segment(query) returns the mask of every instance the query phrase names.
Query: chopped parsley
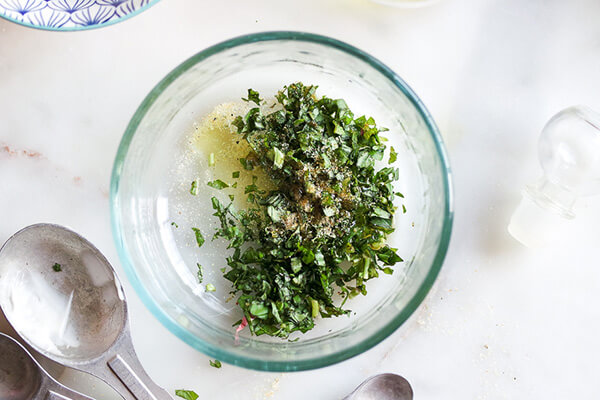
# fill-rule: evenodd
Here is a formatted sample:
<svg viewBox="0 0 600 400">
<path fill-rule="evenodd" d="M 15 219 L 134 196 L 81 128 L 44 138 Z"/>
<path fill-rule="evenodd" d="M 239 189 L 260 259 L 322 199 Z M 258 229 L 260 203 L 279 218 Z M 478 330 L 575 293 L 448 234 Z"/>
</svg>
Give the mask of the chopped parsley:
<svg viewBox="0 0 600 400">
<path fill-rule="evenodd" d="M 61 264 L 57 263 L 55 263 L 52 267 L 52 268 L 55 272 L 59 272 L 62 271 L 62 267 Z"/>
<path fill-rule="evenodd" d="M 176 228 L 178 228 L 179 227 L 177 223 L 173 222 L 171 222 L 171 225 L 175 227 Z"/>
<path fill-rule="evenodd" d="M 185 390 L 176 390 L 175 392 L 176 396 L 180 397 L 187 400 L 197 400 L 199 396 L 199 395 L 194 392 L 195 391 Z"/>
<path fill-rule="evenodd" d="M 294 331 L 306 332 L 313 328 L 317 317 L 327 318 L 351 313 L 343 307 L 347 299 L 367 292 L 366 282 L 383 274 L 393 274 L 392 266 L 402 261 L 394 249 L 386 244 L 387 236 L 394 231 L 393 220 L 395 212 L 393 184 L 399 177 L 399 170 L 391 166 L 378 169 L 375 164 L 382 161 L 386 147 L 380 133 L 386 129 L 378 128 L 373 118 L 354 115 L 344 100 L 316 96 L 317 87 L 294 83 L 283 88 L 276 96 L 277 106 L 263 115 L 259 93 L 250 89 L 246 101 L 257 103 L 246 115 L 236 117 L 233 124 L 252 150 L 239 160 L 244 170 L 263 169 L 278 189 L 268 191 L 260 188 L 254 176 L 252 184 L 246 186 L 247 208 L 240 211 L 212 196 L 212 208 L 220 223 L 212 239 L 225 238 L 233 251 L 227 259 L 228 269 L 223 276 L 232 283 L 232 294 L 238 295 L 237 302 L 245 317 L 237 325 L 246 320 L 252 335 L 264 334 L 286 338 Z M 389 163 L 396 161 L 397 153 L 391 148 Z M 221 185 L 213 181 L 208 185 L 221 189 L 227 188 L 227 184 Z M 336 292 L 343 297 L 340 305 L 334 298 Z"/>
<path fill-rule="evenodd" d="M 218 360 L 209 360 L 210 367 L 211 366 L 215 368 L 220 368 L 222 367 L 222 363 Z"/>
</svg>

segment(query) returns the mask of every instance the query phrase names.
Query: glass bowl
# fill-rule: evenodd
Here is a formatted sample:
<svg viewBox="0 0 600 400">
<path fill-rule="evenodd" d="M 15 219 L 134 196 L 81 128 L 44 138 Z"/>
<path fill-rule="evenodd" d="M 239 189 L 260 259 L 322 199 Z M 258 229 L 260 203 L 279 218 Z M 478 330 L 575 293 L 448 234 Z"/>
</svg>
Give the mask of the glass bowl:
<svg viewBox="0 0 600 400">
<path fill-rule="evenodd" d="M 318 368 L 344 360 L 367 350 L 395 331 L 417 308 L 431 287 L 441 267 L 450 238 L 453 212 L 449 166 L 440 135 L 429 113 L 414 92 L 385 65 L 362 51 L 334 39 L 306 33 L 288 32 L 268 32 L 248 35 L 223 42 L 194 55 L 169 73 L 146 97 L 134 115 L 120 144 L 113 169 L 110 196 L 113 233 L 118 251 L 129 279 L 146 306 L 172 332 L 193 347 L 221 361 L 249 368 L 270 371 L 291 371 Z M 218 104 L 237 100 L 246 95 L 247 88 L 253 88 L 263 95 L 273 94 L 284 85 L 297 81 L 319 85 L 318 95 L 345 99 L 355 114 L 373 116 L 379 125 L 390 129 L 385 135 L 398 152 L 400 180 L 396 188 L 404 194 L 405 215 L 398 211 L 394 231 L 388 241 L 406 261 L 395 266 L 395 273 L 368 282 L 368 296 L 356 296 L 345 304 L 353 311 L 349 316 L 317 320 L 315 329 L 305 334 L 296 334 L 288 340 L 264 336 L 250 336 L 247 328 L 236 337 L 234 324 L 243 317 L 229 294 L 231 286 L 222 276 L 220 268 L 225 266 L 226 246 L 220 240 L 210 241 L 216 222 L 211 210 L 209 187 L 196 196 L 190 195 L 190 182 L 198 177 L 205 179 L 211 174 L 205 154 L 193 146 L 194 125 Z M 197 280 L 197 262 L 204 266 L 204 284 L 212 283 L 218 290 L 207 293 Z M 201 249 L 197 245 L 191 227 L 199 227 L 207 239 Z"/>
</svg>

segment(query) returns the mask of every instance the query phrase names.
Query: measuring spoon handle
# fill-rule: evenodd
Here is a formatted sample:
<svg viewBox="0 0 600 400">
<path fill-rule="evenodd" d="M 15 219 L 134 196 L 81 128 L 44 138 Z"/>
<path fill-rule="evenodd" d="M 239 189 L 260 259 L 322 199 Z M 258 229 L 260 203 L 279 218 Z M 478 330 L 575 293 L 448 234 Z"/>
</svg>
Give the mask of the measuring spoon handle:
<svg viewBox="0 0 600 400">
<path fill-rule="evenodd" d="M 97 370 L 92 372 L 113 387 L 121 396 L 125 400 L 172 400 L 172 397 L 152 380 L 144 370 L 135 353 L 131 340 L 128 335 L 123 335 L 120 339 L 118 345 L 113 347 L 112 351 L 104 359 L 104 365 L 98 365 Z"/>
<path fill-rule="evenodd" d="M 52 381 L 47 386 L 47 391 L 44 400 L 95 400 L 92 398 L 87 396 L 73 390 L 55 381 Z"/>
</svg>

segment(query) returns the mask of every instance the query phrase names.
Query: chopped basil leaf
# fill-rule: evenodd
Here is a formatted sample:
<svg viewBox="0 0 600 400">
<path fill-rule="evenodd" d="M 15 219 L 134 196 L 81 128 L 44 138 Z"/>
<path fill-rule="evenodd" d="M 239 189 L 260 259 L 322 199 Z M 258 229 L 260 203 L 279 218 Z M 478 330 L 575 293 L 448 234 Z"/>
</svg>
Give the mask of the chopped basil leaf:
<svg viewBox="0 0 600 400">
<path fill-rule="evenodd" d="M 219 190 L 229 187 L 229 185 L 221 180 L 217 179 L 216 180 L 208 182 L 207 185 L 211 187 Z"/>
<path fill-rule="evenodd" d="M 269 216 L 273 222 L 278 222 L 281 220 L 281 216 L 282 214 L 281 210 L 273 206 L 269 205 L 267 208 L 267 212 Z"/>
<path fill-rule="evenodd" d="M 57 263 L 55 263 L 52 267 L 55 272 L 59 272 L 63 269 L 62 268 L 61 264 Z"/>
<path fill-rule="evenodd" d="M 245 158 L 240 158 L 239 160 L 241 164 L 244 168 L 246 170 L 253 170 L 254 167 L 252 162 L 248 160 Z"/>
<path fill-rule="evenodd" d="M 175 392 L 176 396 L 180 397 L 187 400 L 197 400 L 199 396 L 199 395 L 194 392 L 195 391 L 185 390 L 176 390 Z"/>
<path fill-rule="evenodd" d="M 276 147 L 273 148 L 274 154 L 274 165 L 275 169 L 280 169 L 283 165 L 285 155 Z"/>
<path fill-rule="evenodd" d="M 299 257 L 293 257 L 291 260 L 291 266 L 292 270 L 294 273 L 298 273 L 301 269 L 302 267 L 302 263 Z"/>
<path fill-rule="evenodd" d="M 220 368 L 222 367 L 222 363 L 218 360 L 209 360 L 210 367 L 211 366 L 215 368 Z"/>
<path fill-rule="evenodd" d="M 269 311 L 267 307 L 264 304 L 260 303 L 253 302 L 249 310 L 251 315 L 258 318 L 263 319 L 267 318 Z"/>
<path fill-rule="evenodd" d="M 241 99 L 247 102 L 251 101 L 259 105 L 262 99 L 259 98 L 259 93 L 256 91 L 252 89 L 248 89 L 248 97 L 244 99 L 245 98 Z"/>
<path fill-rule="evenodd" d="M 394 163 L 397 159 L 397 153 L 394 148 L 393 146 L 391 147 L 390 148 L 390 154 L 388 163 L 390 164 Z"/>
<path fill-rule="evenodd" d="M 199 191 L 198 188 L 198 180 L 193 180 L 195 181 L 192 181 L 190 190 L 190 194 L 195 195 L 197 195 Z"/>
<path fill-rule="evenodd" d="M 203 280 L 203 266 L 202 268 L 201 264 L 197 263 L 198 270 L 197 272 L 198 282 L 201 284 Z"/>
<path fill-rule="evenodd" d="M 378 207 L 374 207 L 373 210 L 373 215 L 378 216 L 376 217 L 386 218 L 386 219 L 391 217 L 390 213 Z"/>
<path fill-rule="evenodd" d="M 312 318 L 316 318 L 319 314 L 319 304 L 317 300 L 312 299 L 310 300 L 311 304 L 311 314 Z"/>
<path fill-rule="evenodd" d="M 202 247 L 203 243 L 204 245 L 205 240 L 201 232 L 198 228 L 193 227 L 192 230 L 194 231 L 197 244 L 198 244 L 198 247 Z"/>
</svg>

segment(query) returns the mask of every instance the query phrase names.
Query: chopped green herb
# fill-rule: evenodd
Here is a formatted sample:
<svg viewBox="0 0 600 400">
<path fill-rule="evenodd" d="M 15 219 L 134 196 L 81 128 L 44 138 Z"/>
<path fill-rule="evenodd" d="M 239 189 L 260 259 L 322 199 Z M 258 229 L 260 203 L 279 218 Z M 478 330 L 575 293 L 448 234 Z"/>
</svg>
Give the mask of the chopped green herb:
<svg viewBox="0 0 600 400">
<path fill-rule="evenodd" d="M 174 223 L 176 222 L 171 222 L 171 225 L 175 227 L 176 228 L 180 227 L 177 225 L 179 224 Z"/>
<path fill-rule="evenodd" d="M 59 272 L 63 269 L 62 268 L 61 264 L 57 263 L 55 263 L 52 267 L 55 272 Z"/>
<path fill-rule="evenodd" d="M 247 102 L 251 101 L 259 105 L 262 99 L 259 98 L 259 93 L 256 91 L 252 89 L 248 89 L 248 96 L 249 97 L 241 99 Z"/>
<path fill-rule="evenodd" d="M 252 108 L 246 115 L 236 117 L 234 123 L 240 136 L 250 147 L 249 153 L 238 160 L 245 170 L 262 169 L 278 187 L 268 191 L 258 186 L 256 177 L 245 189 L 247 209 L 238 210 L 212 197 L 213 215 L 221 222 L 213 237 L 226 239 L 232 252 L 227 258 L 228 268 L 223 276 L 230 281 L 251 334 L 264 334 L 286 338 L 294 331 L 306 332 L 313 328 L 316 317 L 326 318 L 350 314 L 343 307 L 347 299 L 367 292 L 366 282 L 383 274 L 394 273 L 390 267 L 403 260 L 385 242 L 392 231 L 395 214 L 393 183 L 399 179 L 399 170 L 390 166 L 378 169 L 377 164 L 383 160 L 386 145 L 373 118 L 355 116 L 344 100 L 316 96 L 316 87 L 295 83 L 287 86 L 275 96 L 278 104 L 271 113 L 265 113 L 258 107 Z M 259 105 L 261 100 L 257 92 L 249 89 L 247 100 Z M 344 298 L 340 305 L 334 299 L 334 294 L 340 292 Z M 394 149 L 390 149 L 390 164 L 398 158 Z M 234 172 L 233 178 L 240 176 Z"/>
<path fill-rule="evenodd" d="M 253 302 L 249 310 L 251 315 L 257 318 L 263 319 L 267 318 L 269 314 L 269 310 L 265 305 L 264 303 L 257 302 Z"/>
<path fill-rule="evenodd" d="M 215 368 L 220 368 L 222 367 L 222 363 L 218 360 L 209 360 L 210 367 L 211 366 Z"/>
<path fill-rule="evenodd" d="M 292 272 L 297 273 L 302 269 L 302 262 L 299 257 L 293 257 L 291 260 L 291 266 Z"/>
<path fill-rule="evenodd" d="M 219 190 L 229 187 L 229 185 L 221 180 L 217 179 L 216 180 L 208 182 L 207 185 L 211 187 Z"/>
<path fill-rule="evenodd" d="M 310 300 L 311 304 L 311 314 L 312 318 L 316 318 L 319 314 L 319 304 L 317 300 L 312 299 Z"/>
<path fill-rule="evenodd" d="M 206 291 L 209 292 L 214 292 L 216 291 L 216 287 L 213 284 L 209 283 L 207 284 L 206 285 Z"/>
<path fill-rule="evenodd" d="M 176 396 L 180 397 L 187 400 L 197 400 L 199 396 L 199 395 L 194 392 L 195 391 L 185 390 L 176 390 L 175 392 Z"/>
<path fill-rule="evenodd" d="M 245 158 L 240 158 L 240 160 L 239 160 L 241 164 L 244 168 L 246 170 L 253 170 L 254 167 L 252 162 L 248 160 Z"/>
<path fill-rule="evenodd" d="M 390 154 L 388 163 L 390 164 L 394 163 L 397 159 L 397 153 L 394 148 L 393 146 L 391 147 L 390 148 Z"/>
<path fill-rule="evenodd" d="M 280 169 L 283 165 L 285 155 L 276 147 L 273 148 L 274 154 L 274 165 L 275 169 Z"/>
<path fill-rule="evenodd" d="M 190 190 L 190 194 L 195 195 L 197 195 L 199 190 L 198 189 L 198 180 L 193 180 L 195 181 L 192 181 Z"/>
<path fill-rule="evenodd" d="M 192 229 L 194 232 L 197 244 L 198 244 L 198 247 L 202 247 L 203 243 L 204 245 L 205 240 L 201 232 L 198 228 L 193 227 Z"/>
<path fill-rule="evenodd" d="M 239 178 L 240 174 L 240 171 L 234 171 L 232 174 L 232 178 L 236 179 Z"/>
<path fill-rule="evenodd" d="M 404 204 L 402 206 L 402 210 L 404 214 L 408 211 L 407 210 Z"/>
<path fill-rule="evenodd" d="M 197 263 L 198 270 L 197 273 L 198 280 L 200 284 L 203 282 L 203 268 L 201 264 Z"/>
</svg>

